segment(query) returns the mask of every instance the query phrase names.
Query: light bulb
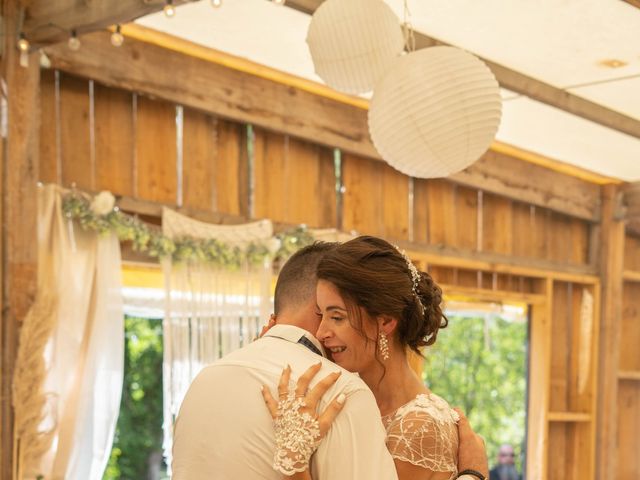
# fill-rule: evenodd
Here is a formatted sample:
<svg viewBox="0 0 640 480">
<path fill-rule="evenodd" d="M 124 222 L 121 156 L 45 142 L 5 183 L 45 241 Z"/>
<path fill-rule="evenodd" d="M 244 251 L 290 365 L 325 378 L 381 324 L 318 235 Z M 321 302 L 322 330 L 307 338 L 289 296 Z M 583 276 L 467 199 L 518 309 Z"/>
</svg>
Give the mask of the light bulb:
<svg viewBox="0 0 640 480">
<path fill-rule="evenodd" d="M 124 37 L 121 32 L 121 26 L 117 24 L 115 32 L 113 32 L 110 38 L 110 40 L 111 44 L 115 47 L 120 47 L 124 42 Z"/>
<path fill-rule="evenodd" d="M 169 18 L 173 17 L 175 14 L 175 8 L 174 8 L 172 0 L 167 0 L 167 2 L 163 9 L 165 16 Z"/>
<path fill-rule="evenodd" d="M 286 0 L 272 0 L 274 4 L 279 5 L 284 5 Z"/>
<path fill-rule="evenodd" d="M 26 52 L 29 50 L 30 46 L 29 42 L 25 37 L 23 33 L 21 33 L 17 44 L 18 48 L 21 52 Z"/>
<path fill-rule="evenodd" d="M 222 1 L 224 0 L 211 0 L 211 6 L 215 8 L 218 8 L 222 6 Z"/>
<path fill-rule="evenodd" d="M 80 49 L 81 45 L 81 43 L 77 35 L 75 30 L 73 30 L 72 29 L 71 36 L 68 41 L 68 46 L 70 50 L 76 51 Z"/>
</svg>

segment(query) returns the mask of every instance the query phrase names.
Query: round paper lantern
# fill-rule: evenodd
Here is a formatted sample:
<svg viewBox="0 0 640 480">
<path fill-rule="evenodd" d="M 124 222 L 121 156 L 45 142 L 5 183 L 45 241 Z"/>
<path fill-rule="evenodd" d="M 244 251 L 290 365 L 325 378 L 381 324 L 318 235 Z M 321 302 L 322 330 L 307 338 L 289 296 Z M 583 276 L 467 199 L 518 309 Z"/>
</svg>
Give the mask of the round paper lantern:
<svg viewBox="0 0 640 480">
<path fill-rule="evenodd" d="M 500 122 L 501 112 L 501 97 L 498 83 L 489 68 L 476 57 L 462 50 L 452 47 L 439 46 L 418 50 L 398 58 L 387 72 L 375 86 L 368 116 L 370 134 L 374 145 L 385 161 L 401 172 L 414 177 L 425 178 L 444 177 L 464 169 L 475 161 L 487 150 L 494 138 Z"/>
<path fill-rule="evenodd" d="M 341 91 L 353 94 L 371 91 L 376 80 L 384 74 L 395 59 L 404 49 L 404 40 L 399 20 L 390 8 L 381 0 L 325 0 L 313 14 L 307 36 L 307 41 L 317 74 L 330 86 Z"/>
</svg>

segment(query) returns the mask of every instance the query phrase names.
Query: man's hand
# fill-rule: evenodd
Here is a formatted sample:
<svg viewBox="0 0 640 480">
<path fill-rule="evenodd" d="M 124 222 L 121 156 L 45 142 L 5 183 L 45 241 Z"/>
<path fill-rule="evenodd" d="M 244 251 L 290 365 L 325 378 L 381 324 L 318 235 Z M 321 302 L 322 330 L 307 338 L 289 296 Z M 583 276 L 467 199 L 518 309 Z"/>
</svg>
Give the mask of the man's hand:
<svg viewBox="0 0 640 480">
<path fill-rule="evenodd" d="M 458 463 L 458 470 L 463 471 L 468 469 L 478 471 L 488 478 L 489 472 L 485 446 L 482 437 L 475 433 L 472 429 L 467 418 L 461 410 L 456 407 L 456 410 L 460 417 L 458 424 L 459 440 Z"/>
</svg>

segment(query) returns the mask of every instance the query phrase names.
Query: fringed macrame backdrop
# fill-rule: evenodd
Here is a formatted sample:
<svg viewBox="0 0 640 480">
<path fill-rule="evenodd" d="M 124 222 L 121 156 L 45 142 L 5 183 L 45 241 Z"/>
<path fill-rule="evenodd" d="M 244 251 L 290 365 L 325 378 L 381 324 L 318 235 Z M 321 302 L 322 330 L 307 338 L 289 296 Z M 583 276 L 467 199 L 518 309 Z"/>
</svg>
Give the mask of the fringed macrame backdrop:
<svg viewBox="0 0 640 480">
<path fill-rule="evenodd" d="M 166 296 L 164 327 L 163 399 L 164 403 L 164 454 L 170 466 L 173 426 L 183 398 L 191 382 L 203 367 L 250 342 L 256 337 L 272 310 L 271 297 L 272 266 L 271 257 L 267 256 L 264 261 L 254 264 L 246 260 L 239 266 L 210 265 L 198 260 L 176 263 L 168 259 L 163 261 Z M 268 243 L 274 240 L 272 251 L 277 250 L 277 241 L 272 239 L 273 229 L 271 222 L 266 220 L 242 225 L 211 225 L 191 219 L 168 209 L 163 209 L 163 234 L 173 239 L 185 236 L 197 239 L 216 239 L 244 250 L 253 242 Z"/>
</svg>

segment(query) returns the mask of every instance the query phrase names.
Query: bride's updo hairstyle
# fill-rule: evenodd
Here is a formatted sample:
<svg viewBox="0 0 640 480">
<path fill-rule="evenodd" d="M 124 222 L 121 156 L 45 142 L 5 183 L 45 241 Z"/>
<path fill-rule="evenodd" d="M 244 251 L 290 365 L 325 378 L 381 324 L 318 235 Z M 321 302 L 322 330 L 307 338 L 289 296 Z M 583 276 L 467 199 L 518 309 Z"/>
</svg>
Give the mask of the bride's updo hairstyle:
<svg viewBox="0 0 640 480">
<path fill-rule="evenodd" d="M 391 244 L 379 238 L 368 236 L 361 236 L 340 245 L 325 254 L 318 264 L 317 278 L 329 282 L 335 286 L 346 304 L 352 326 L 364 336 L 362 309 L 373 319 L 380 315 L 386 315 L 399 321 L 395 335 L 402 346 L 407 346 L 420 355 L 419 348 L 433 344 L 436 340 L 439 329 L 447 327 L 448 321 L 442 310 L 442 291 L 427 272 L 418 272 L 412 264 L 410 268 L 407 258 Z"/>
</svg>

